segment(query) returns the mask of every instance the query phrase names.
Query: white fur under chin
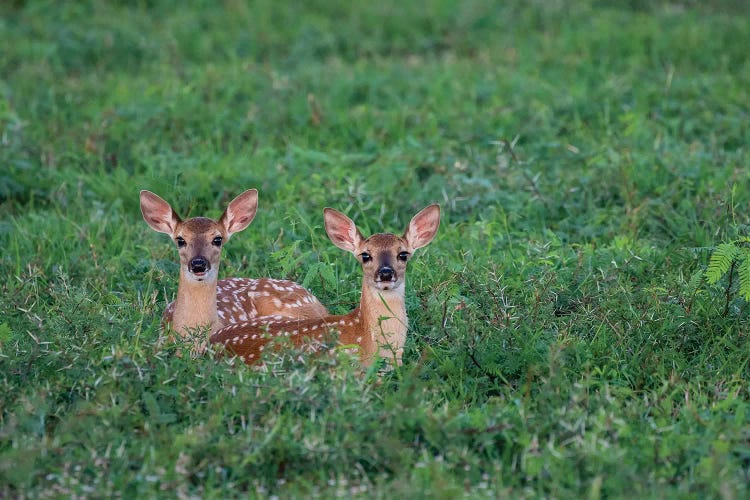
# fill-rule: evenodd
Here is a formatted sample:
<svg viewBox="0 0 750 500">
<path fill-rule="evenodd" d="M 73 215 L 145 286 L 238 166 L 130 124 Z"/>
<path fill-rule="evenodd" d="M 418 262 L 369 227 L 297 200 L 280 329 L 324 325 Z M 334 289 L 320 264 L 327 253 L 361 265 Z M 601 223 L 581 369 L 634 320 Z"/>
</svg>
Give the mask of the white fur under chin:
<svg viewBox="0 0 750 500">
<path fill-rule="evenodd" d="M 187 280 L 191 282 L 196 283 L 208 282 L 209 283 L 218 281 L 218 269 L 214 267 L 203 275 L 198 277 L 188 270 L 185 271 L 184 274 Z"/>
<path fill-rule="evenodd" d="M 389 293 L 396 293 L 403 294 L 404 288 L 404 281 L 400 280 L 395 283 L 393 282 L 374 282 L 374 286 L 377 290 L 385 295 Z"/>
</svg>

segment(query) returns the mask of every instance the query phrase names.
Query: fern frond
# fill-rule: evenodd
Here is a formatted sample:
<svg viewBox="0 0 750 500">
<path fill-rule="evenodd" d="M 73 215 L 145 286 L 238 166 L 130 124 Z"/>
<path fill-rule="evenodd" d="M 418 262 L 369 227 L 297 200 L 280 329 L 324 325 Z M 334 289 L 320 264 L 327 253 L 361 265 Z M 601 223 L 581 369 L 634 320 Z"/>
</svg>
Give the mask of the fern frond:
<svg viewBox="0 0 750 500">
<path fill-rule="evenodd" d="M 750 252 L 744 251 L 746 252 L 741 252 L 741 257 L 739 260 L 738 270 L 739 280 L 739 294 L 745 301 L 750 302 Z"/>
<path fill-rule="evenodd" d="M 700 286 L 702 282 L 704 277 L 704 273 L 699 269 L 695 272 L 694 272 L 687 284 L 687 293 L 692 294 L 696 292 Z"/>
<path fill-rule="evenodd" d="M 316 279 L 321 278 L 325 283 L 328 286 L 335 289 L 337 282 L 332 267 L 327 263 L 323 262 L 319 262 L 312 265 L 309 269 L 302 283 L 302 287 L 309 287 Z"/>
<path fill-rule="evenodd" d="M 733 261 L 741 255 L 741 250 L 731 243 L 725 243 L 718 245 L 711 256 L 706 273 L 706 277 L 709 284 L 714 284 L 719 281 L 722 277 L 729 269 Z"/>
</svg>

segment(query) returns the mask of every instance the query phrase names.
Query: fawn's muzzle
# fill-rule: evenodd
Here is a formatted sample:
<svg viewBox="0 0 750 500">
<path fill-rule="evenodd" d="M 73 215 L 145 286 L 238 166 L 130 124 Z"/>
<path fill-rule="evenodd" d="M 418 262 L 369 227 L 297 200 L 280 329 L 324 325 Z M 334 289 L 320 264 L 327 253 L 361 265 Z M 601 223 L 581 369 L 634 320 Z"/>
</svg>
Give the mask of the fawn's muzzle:
<svg viewBox="0 0 750 500">
<path fill-rule="evenodd" d="M 189 270 L 193 273 L 204 273 L 210 269 L 210 264 L 208 260 L 203 257 L 196 257 L 189 262 Z"/>
<path fill-rule="evenodd" d="M 396 277 L 396 273 L 392 268 L 387 266 L 383 266 L 378 270 L 377 275 L 377 281 L 395 281 Z"/>
</svg>

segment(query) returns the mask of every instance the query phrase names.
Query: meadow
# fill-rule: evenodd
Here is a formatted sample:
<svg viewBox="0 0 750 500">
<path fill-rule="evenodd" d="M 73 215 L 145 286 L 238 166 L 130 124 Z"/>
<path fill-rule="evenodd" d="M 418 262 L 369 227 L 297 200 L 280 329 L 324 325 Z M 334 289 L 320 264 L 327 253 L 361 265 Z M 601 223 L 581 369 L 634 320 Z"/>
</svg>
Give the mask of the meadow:
<svg viewBox="0 0 750 500">
<path fill-rule="evenodd" d="M 750 10 L 743 1 L 393 1 L 53 2 L 17 0 L 0 4 L 0 425 L 0 497 L 194 496 L 531 497 L 747 497 L 750 480 L 750 323 L 740 260 L 707 280 L 709 258 L 729 242 L 743 255 L 750 226 Z M 229 359 L 179 357 L 160 340 L 160 315 L 178 285 L 177 253 L 170 239 L 147 228 L 139 210 L 138 191 L 147 188 L 168 200 L 183 215 L 218 216 L 232 197 L 253 186 L 260 191 L 259 215 L 225 249 L 220 276 L 273 277 L 301 281 L 335 313 L 349 312 L 358 302 L 362 271 L 354 258 L 332 245 L 323 230 L 322 208 L 332 206 L 353 218 L 365 233 L 402 231 L 416 211 L 435 201 L 443 207 L 440 231 L 409 263 L 407 299 L 410 327 L 402 368 L 363 376 L 354 358 L 331 343 L 326 352 L 300 360 L 292 347 L 267 355 L 263 366 L 251 369 Z"/>
</svg>

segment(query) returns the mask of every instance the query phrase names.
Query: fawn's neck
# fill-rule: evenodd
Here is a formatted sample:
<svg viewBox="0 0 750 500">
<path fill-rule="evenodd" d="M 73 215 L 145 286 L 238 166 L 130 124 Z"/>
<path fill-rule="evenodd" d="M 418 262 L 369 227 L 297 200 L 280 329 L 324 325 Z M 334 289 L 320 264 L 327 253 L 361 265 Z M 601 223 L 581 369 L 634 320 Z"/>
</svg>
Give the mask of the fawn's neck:
<svg viewBox="0 0 750 500">
<path fill-rule="evenodd" d="M 385 291 L 363 284 L 360 307 L 356 310 L 363 333 L 371 342 L 363 343 L 363 358 L 369 360 L 376 354 L 385 359 L 394 359 L 400 365 L 408 326 L 408 322 L 404 300 L 404 288 L 403 284 L 398 289 Z"/>
<path fill-rule="evenodd" d="M 210 333 L 217 331 L 221 326 L 217 312 L 217 279 L 197 281 L 188 277 L 183 269 L 181 270 L 174 310 L 172 323 L 173 329 L 182 336 L 186 336 L 190 329 L 206 328 L 210 326 Z"/>
</svg>

